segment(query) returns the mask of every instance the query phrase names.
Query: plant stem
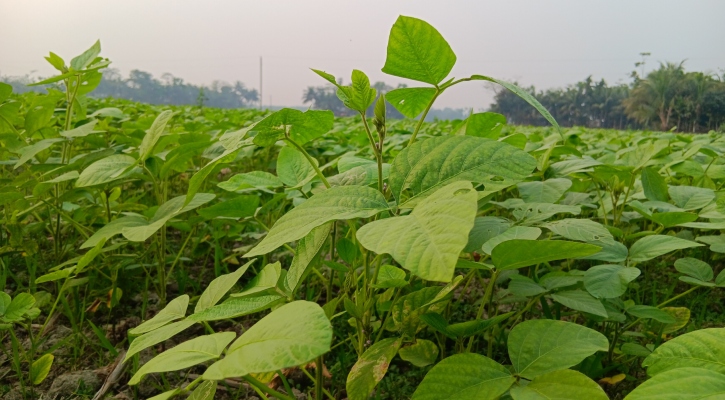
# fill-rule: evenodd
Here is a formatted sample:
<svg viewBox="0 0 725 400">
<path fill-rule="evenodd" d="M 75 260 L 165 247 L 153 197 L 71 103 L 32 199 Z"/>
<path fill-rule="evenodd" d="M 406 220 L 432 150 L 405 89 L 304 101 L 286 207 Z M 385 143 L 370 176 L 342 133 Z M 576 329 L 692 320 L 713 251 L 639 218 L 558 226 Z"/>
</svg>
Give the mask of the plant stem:
<svg viewBox="0 0 725 400">
<path fill-rule="evenodd" d="M 288 137 L 284 139 L 303 154 L 315 171 L 318 176 L 326 187 L 328 190 L 331 186 L 317 165 L 314 160 L 303 147 L 298 144 L 293 140 Z"/>
<path fill-rule="evenodd" d="M 412 145 L 415 141 L 418 133 L 421 128 L 424 121 L 433 104 L 437 98 L 442 92 L 439 88 L 436 87 L 436 91 L 434 95 L 421 116 L 409 141 L 408 146 Z"/>
<path fill-rule="evenodd" d="M 316 358 L 316 365 L 315 396 L 315 400 L 323 400 L 323 390 L 324 385 L 323 380 L 323 357 L 322 355 Z"/>
<path fill-rule="evenodd" d="M 242 377 L 249 382 L 252 386 L 256 387 L 260 391 L 266 394 L 274 396 L 281 400 L 297 400 L 293 397 L 289 396 L 270 388 L 258 380 L 249 375 Z"/>
</svg>

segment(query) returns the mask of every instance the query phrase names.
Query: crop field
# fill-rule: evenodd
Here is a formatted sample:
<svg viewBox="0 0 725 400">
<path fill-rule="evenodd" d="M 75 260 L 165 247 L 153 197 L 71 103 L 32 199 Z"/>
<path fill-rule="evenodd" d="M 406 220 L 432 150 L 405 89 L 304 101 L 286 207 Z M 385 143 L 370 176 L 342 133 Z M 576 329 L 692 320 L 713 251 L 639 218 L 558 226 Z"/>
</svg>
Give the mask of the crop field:
<svg viewBox="0 0 725 400">
<path fill-rule="evenodd" d="M 418 86 L 377 93 L 364 73 L 353 69 L 350 86 L 343 86 L 321 66 L 312 71 L 338 88 L 338 98 L 358 116 L 337 118 L 329 110 L 226 110 L 193 106 L 155 106 L 117 99 L 89 97 L 110 62 L 101 56 L 100 42 L 68 62 L 52 52 L 47 58 L 59 74 L 42 82 L 48 93 L 13 94 L 10 86 L 0 83 L 0 382 L 2 399 L 349 399 L 480 400 L 725 399 L 724 257 L 725 251 L 725 139 L 722 135 L 564 128 L 526 91 L 490 76 L 449 77 L 457 58 L 441 34 L 423 20 L 401 16 L 392 28 L 383 73 L 418 81 Z M 521 97 L 551 123 L 551 127 L 514 127 L 497 113 L 473 113 L 465 120 L 424 122 L 425 115 L 445 89 L 472 81 L 495 83 Z M 392 106 L 408 118 L 399 120 L 385 118 Z"/>
</svg>

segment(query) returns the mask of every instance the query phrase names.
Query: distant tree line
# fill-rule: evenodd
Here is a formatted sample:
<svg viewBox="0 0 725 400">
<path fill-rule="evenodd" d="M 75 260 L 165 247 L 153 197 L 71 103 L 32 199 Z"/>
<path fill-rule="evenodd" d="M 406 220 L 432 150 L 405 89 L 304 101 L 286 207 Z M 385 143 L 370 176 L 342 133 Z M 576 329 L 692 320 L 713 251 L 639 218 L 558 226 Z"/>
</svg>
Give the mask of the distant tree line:
<svg viewBox="0 0 725 400">
<path fill-rule="evenodd" d="M 642 77 L 636 72 L 632 72 L 633 82 L 629 84 L 608 85 L 604 80 L 595 81 L 591 77 L 562 89 L 550 89 L 538 92 L 533 86 L 525 88 L 538 99 L 563 126 L 580 126 L 597 128 L 677 130 L 683 132 L 706 132 L 710 130 L 725 130 L 725 78 L 700 72 L 686 72 L 683 63 L 662 63 L 659 67 Z M 548 125 L 542 116 L 515 94 L 505 90 L 497 91 L 491 110 L 505 115 L 511 124 L 532 125 Z"/>
</svg>

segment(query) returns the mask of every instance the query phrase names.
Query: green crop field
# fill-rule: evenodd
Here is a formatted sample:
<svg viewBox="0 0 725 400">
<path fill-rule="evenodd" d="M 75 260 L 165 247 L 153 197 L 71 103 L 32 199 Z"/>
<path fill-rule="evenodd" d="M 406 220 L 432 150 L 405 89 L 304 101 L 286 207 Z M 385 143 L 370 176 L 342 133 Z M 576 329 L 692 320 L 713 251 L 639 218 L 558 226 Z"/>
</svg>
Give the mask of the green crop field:
<svg viewBox="0 0 725 400">
<path fill-rule="evenodd" d="M 320 69 L 313 72 L 338 87 L 338 97 L 357 117 L 336 118 L 329 110 L 225 110 L 195 106 L 155 106 L 123 100 L 89 98 L 107 64 L 98 43 L 68 63 L 52 52 L 47 58 L 59 75 L 42 82 L 48 93 L 13 94 L 10 85 L 0 84 L 0 395 L 4 399 L 72 398 L 95 399 L 409 399 L 421 400 L 536 399 L 725 399 L 724 257 L 725 245 L 725 139 L 722 135 L 564 128 L 526 91 L 489 76 L 448 77 L 457 58 L 444 38 L 429 23 L 401 16 L 392 28 L 383 73 L 419 81 L 420 85 L 377 94 L 364 73 L 353 69 L 350 87 Z M 475 112 L 465 120 L 422 122 L 436 99 L 450 87 L 472 81 L 490 81 L 521 97 L 551 123 L 550 127 L 507 126 L 505 115 Z M 385 118 L 391 106 L 409 118 L 398 121 Z"/>
</svg>

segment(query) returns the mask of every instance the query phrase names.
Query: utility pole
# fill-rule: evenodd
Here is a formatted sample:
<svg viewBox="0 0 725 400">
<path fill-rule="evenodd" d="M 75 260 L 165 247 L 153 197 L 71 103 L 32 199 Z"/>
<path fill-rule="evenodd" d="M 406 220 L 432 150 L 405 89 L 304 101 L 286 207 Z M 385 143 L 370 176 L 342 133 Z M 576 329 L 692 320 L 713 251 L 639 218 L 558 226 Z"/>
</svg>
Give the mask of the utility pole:
<svg viewBox="0 0 725 400">
<path fill-rule="evenodd" d="M 263 108 L 263 61 L 262 56 L 260 56 L 259 73 L 259 107 L 261 111 Z"/>
</svg>

